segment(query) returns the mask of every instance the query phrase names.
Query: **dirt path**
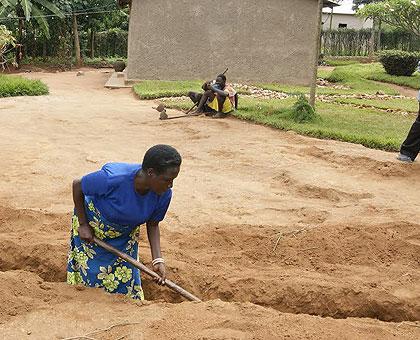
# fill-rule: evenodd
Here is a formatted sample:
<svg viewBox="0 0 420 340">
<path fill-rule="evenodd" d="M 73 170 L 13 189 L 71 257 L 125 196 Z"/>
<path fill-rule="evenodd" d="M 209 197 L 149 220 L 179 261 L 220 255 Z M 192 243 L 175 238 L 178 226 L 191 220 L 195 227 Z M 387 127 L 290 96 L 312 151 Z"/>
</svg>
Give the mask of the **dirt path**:
<svg viewBox="0 0 420 340">
<path fill-rule="evenodd" d="M 0 312 L 0 333 L 6 338 L 62 338 L 100 331 L 89 336 L 98 339 L 139 339 L 142 333 L 145 338 L 222 339 L 280 338 L 303 339 L 415 339 L 420 337 L 420 328 L 412 323 L 420 318 L 420 234 L 419 230 L 420 198 L 416 184 L 420 174 L 420 164 L 404 165 L 396 162 L 394 154 L 368 149 L 358 145 L 309 138 L 231 119 L 221 121 L 204 118 L 161 122 L 151 103 L 138 101 L 129 90 L 109 90 L 102 88 L 109 74 L 90 70 L 78 78 L 75 72 L 55 74 L 33 73 L 30 77 L 42 79 L 50 85 L 50 96 L 0 99 L 1 150 L 0 207 L 0 293 L 3 303 Z M 168 143 L 178 148 L 184 157 L 182 173 L 176 183 L 170 211 L 162 226 L 162 247 L 170 269 L 170 277 L 208 302 L 202 304 L 180 303 L 179 298 L 153 285 L 145 278 L 144 286 L 148 300 L 166 300 L 141 304 L 91 289 L 75 289 L 64 284 L 67 243 L 69 232 L 69 212 L 72 208 L 70 185 L 73 178 L 95 170 L 108 161 L 138 162 L 147 148 L 156 143 Z M 142 261 L 148 262 L 150 257 L 146 239 L 143 232 L 141 250 Z"/>
<path fill-rule="evenodd" d="M 388 86 L 394 89 L 400 93 L 401 95 L 409 97 L 417 98 L 418 94 L 418 90 L 405 86 L 401 86 L 396 84 L 386 83 Z M 378 82 L 376 83 L 385 84 L 382 82 Z"/>
</svg>

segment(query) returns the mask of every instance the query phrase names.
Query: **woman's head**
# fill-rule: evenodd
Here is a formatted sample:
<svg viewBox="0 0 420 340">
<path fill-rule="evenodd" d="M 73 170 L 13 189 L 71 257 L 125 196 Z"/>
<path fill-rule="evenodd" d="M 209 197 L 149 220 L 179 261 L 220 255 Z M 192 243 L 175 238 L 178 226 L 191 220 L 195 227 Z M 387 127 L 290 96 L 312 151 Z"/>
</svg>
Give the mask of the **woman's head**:
<svg viewBox="0 0 420 340">
<path fill-rule="evenodd" d="M 146 173 L 150 189 L 158 194 L 162 194 L 170 188 L 173 186 L 173 180 L 177 177 L 180 170 L 180 166 L 182 162 L 182 158 L 176 149 L 168 145 L 155 145 L 147 151 L 143 158 L 142 169 Z"/>
<path fill-rule="evenodd" d="M 224 87 L 226 84 L 226 76 L 223 74 L 219 74 L 221 75 L 218 75 L 216 79 L 216 83 L 221 84 L 223 88 L 224 88 Z"/>
</svg>

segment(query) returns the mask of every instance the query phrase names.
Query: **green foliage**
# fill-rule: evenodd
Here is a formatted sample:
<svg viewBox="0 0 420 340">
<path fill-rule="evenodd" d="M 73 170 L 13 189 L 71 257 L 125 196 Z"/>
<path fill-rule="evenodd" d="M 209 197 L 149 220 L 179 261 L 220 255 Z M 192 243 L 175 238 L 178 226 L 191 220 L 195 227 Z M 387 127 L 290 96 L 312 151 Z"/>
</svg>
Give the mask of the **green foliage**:
<svg viewBox="0 0 420 340">
<path fill-rule="evenodd" d="M 359 30 L 351 29 L 338 29 L 336 30 L 324 30 L 322 33 L 322 41 L 321 50 L 324 55 L 329 56 L 369 56 L 370 42 L 372 31 L 371 29 L 363 29 Z M 380 36 L 381 45 L 376 47 L 377 50 L 382 49 L 397 49 L 409 51 L 416 51 L 420 50 L 420 39 L 414 34 L 401 29 L 397 30 L 388 30 L 390 29 L 381 31 Z"/>
<path fill-rule="evenodd" d="M 420 80 L 420 73 L 416 73 L 411 76 L 396 76 L 390 75 L 382 68 L 378 71 L 370 72 L 366 74 L 367 79 L 373 80 L 381 82 L 394 84 L 409 87 L 417 90 L 419 88 Z"/>
<path fill-rule="evenodd" d="M 116 56 L 118 57 L 106 57 L 88 58 L 84 58 L 83 62 L 85 66 L 87 66 L 95 68 L 112 68 L 114 64 L 117 60 L 122 60 L 127 63 L 127 60 L 123 58 Z"/>
<path fill-rule="evenodd" d="M 411 76 L 415 71 L 419 61 L 420 57 L 420 53 L 412 53 L 403 51 L 391 50 L 386 51 L 379 52 L 379 58 L 387 73 L 391 75 L 402 76 Z"/>
<path fill-rule="evenodd" d="M 386 94 L 398 94 L 397 91 L 384 84 L 380 84 L 370 81 L 371 80 L 379 81 L 411 87 L 418 90 L 418 85 L 420 81 L 420 74 L 410 77 L 395 76 L 387 74 L 383 67 L 380 63 L 373 63 L 371 64 L 358 64 L 336 67 L 327 80 L 345 84 L 351 87 L 353 92 L 371 94 L 380 91 Z"/>
<path fill-rule="evenodd" d="M 48 94 L 48 87 L 44 83 L 39 80 L 31 80 L 18 76 L 0 75 L 0 97 L 25 96 L 35 96 Z"/>
<path fill-rule="evenodd" d="M 107 57 L 112 56 L 116 56 L 127 57 L 128 37 L 128 32 L 117 28 L 114 28 L 109 30 L 101 32 L 97 32 L 95 35 L 95 54 L 99 56 Z"/>
<path fill-rule="evenodd" d="M 364 56 L 368 55 L 369 49 L 369 42 L 371 35 L 371 29 L 365 29 L 359 30 L 351 29 L 337 29 L 333 30 L 326 30 L 322 32 L 322 41 L 321 50 L 324 55 L 333 56 Z"/>
<path fill-rule="evenodd" d="M 45 69 L 54 69 L 62 71 L 70 70 L 75 64 L 74 60 L 70 57 L 27 57 L 22 60 L 21 65 L 29 65 L 40 68 Z"/>
<path fill-rule="evenodd" d="M 402 29 L 389 29 L 389 28 L 382 31 L 380 41 L 381 43 L 380 50 L 399 50 L 415 52 L 420 50 L 420 40 L 418 36 L 411 32 L 406 31 Z"/>
<path fill-rule="evenodd" d="M 64 14 L 52 1 L 46 0 L 2 0 L 0 8 L 0 18 L 7 18 L 9 15 L 21 17 L 22 13 L 26 20 L 26 21 L 30 21 L 32 16 L 38 25 L 47 37 L 50 37 L 49 25 L 45 15 L 51 13 L 56 15 L 61 18 L 64 18 Z"/>
<path fill-rule="evenodd" d="M 0 52 L 3 47 L 10 45 L 14 46 L 15 44 L 15 39 L 12 34 L 12 32 L 7 29 L 6 26 L 2 25 L 0 25 Z"/>
<path fill-rule="evenodd" d="M 199 80 L 193 81 L 162 81 L 146 80 L 136 84 L 133 88 L 135 93 L 142 99 L 152 99 L 164 97 L 173 97 L 186 96 L 189 91 L 193 91 L 198 92 L 202 91 L 201 87 L 204 82 Z"/>
<path fill-rule="evenodd" d="M 336 98 L 335 102 L 339 103 L 356 105 L 364 107 L 369 107 L 376 108 L 384 110 L 397 110 L 406 112 L 417 113 L 418 111 L 418 102 L 410 98 L 394 98 L 383 100 L 385 99 L 370 99 L 348 98 Z"/>
<path fill-rule="evenodd" d="M 381 20 L 382 22 L 394 27 L 403 29 L 411 32 L 420 37 L 420 0 L 384 0 L 382 1 L 369 4 L 358 10 L 357 14 L 365 18 L 372 18 Z"/>
<path fill-rule="evenodd" d="M 329 58 L 324 60 L 327 66 L 343 66 L 355 64 L 359 63 L 359 61 L 354 59 L 337 59 Z"/>
<path fill-rule="evenodd" d="M 379 91 L 392 95 L 398 94 L 398 92 L 385 84 L 379 84 L 369 80 L 374 80 L 373 76 L 377 76 L 380 77 L 386 74 L 382 66 L 378 63 L 371 64 L 353 64 L 337 67 L 325 77 L 325 79 L 338 85 L 341 85 L 349 87 L 349 89 L 345 89 L 329 87 L 321 87 L 317 88 L 317 94 L 330 95 L 375 94 Z M 256 85 L 265 89 L 293 94 L 309 94 L 309 87 L 278 84 L 256 84 Z M 388 76 L 393 79 L 402 77 Z M 387 82 L 396 82 L 402 79 L 398 79 L 396 80 Z"/>
<path fill-rule="evenodd" d="M 353 9 L 356 10 L 365 5 L 368 4 L 381 1 L 383 0 L 353 0 Z"/>
<path fill-rule="evenodd" d="M 317 114 L 316 114 L 314 109 L 309 103 L 307 99 L 304 95 L 299 95 L 298 99 L 297 100 L 294 104 L 291 111 L 290 116 L 290 118 L 294 121 L 298 123 L 303 123 L 312 122 L 318 118 Z"/>
<path fill-rule="evenodd" d="M 134 92 L 142 99 L 155 99 L 165 97 L 175 97 L 186 96 L 189 91 L 199 92 L 203 91 L 201 87 L 204 82 L 203 80 L 177 81 L 144 80 L 137 84 L 133 88 Z M 239 90 L 238 93 L 241 94 L 249 94 L 249 91 Z"/>
</svg>

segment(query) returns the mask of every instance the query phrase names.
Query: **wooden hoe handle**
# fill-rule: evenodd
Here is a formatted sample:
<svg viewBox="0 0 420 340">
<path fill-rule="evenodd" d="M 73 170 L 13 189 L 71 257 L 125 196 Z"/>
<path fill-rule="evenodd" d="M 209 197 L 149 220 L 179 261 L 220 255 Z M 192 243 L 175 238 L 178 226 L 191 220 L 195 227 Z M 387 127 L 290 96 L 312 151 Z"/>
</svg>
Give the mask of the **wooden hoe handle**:
<svg viewBox="0 0 420 340">
<path fill-rule="evenodd" d="M 160 278 L 160 276 L 156 273 L 140 262 L 128 255 L 113 247 L 105 242 L 101 240 L 94 236 L 94 242 L 101 247 L 126 261 L 142 271 L 148 275 L 153 278 Z M 178 293 L 188 300 L 191 301 L 202 302 L 200 299 L 187 291 L 173 282 L 165 278 L 165 285 L 172 290 Z"/>
</svg>

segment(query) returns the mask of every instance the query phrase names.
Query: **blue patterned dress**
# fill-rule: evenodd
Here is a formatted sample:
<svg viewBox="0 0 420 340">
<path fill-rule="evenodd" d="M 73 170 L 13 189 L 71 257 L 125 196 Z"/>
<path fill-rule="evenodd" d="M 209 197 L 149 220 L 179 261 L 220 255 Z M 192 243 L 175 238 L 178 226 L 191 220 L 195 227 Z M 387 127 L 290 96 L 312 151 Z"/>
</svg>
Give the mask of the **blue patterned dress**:
<svg viewBox="0 0 420 340">
<path fill-rule="evenodd" d="M 108 163 L 99 171 L 82 177 L 82 190 L 85 195 L 85 211 L 89 225 L 93 228 L 96 237 L 138 260 L 138 241 L 140 225 L 150 221 L 158 222 L 163 220 L 171 199 L 171 189 L 160 196 L 150 191 L 145 195 L 139 195 L 134 188 L 134 180 L 136 175 L 141 168 L 141 164 Z M 104 288 L 107 292 L 124 294 L 135 299 L 144 299 L 139 270 L 133 266 L 95 244 L 87 244 L 81 240 L 78 234 L 79 222 L 77 216 L 73 213 L 72 220 L 72 227 L 67 270 L 67 283 L 72 284 L 83 284 L 87 286 Z"/>
</svg>

